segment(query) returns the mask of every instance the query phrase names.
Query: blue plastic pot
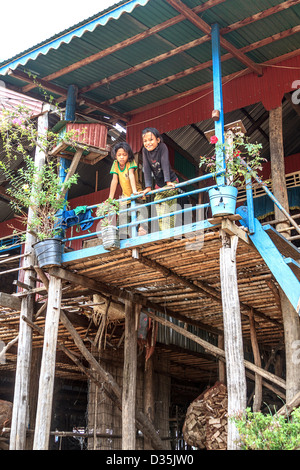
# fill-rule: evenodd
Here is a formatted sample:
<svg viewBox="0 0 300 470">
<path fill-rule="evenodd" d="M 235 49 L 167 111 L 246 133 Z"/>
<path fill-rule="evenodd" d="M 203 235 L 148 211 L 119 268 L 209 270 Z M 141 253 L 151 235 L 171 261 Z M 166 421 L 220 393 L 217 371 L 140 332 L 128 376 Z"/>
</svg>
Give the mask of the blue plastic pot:
<svg viewBox="0 0 300 470">
<path fill-rule="evenodd" d="M 238 191 L 236 187 L 227 185 L 229 186 L 222 186 L 210 189 L 208 192 L 210 200 L 210 204 L 213 217 L 220 216 L 231 215 L 235 214 L 236 206 L 236 202 Z"/>
</svg>

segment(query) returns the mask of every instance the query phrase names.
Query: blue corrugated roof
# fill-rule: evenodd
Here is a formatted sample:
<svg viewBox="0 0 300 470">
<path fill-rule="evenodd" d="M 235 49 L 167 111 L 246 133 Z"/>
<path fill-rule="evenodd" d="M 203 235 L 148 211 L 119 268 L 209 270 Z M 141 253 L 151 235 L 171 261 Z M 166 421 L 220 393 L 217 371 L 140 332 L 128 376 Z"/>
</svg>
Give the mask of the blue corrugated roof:
<svg viewBox="0 0 300 470">
<path fill-rule="evenodd" d="M 14 87 L 23 92 L 42 97 L 38 87 L 32 85 L 22 73 L 28 70 L 44 81 L 55 98 L 66 94 L 69 85 L 74 84 L 78 86 L 80 98 L 79 108 L 81 112 L 91 108 L 91 102 L 99 105 L 100 109 L 107 109 L 119 117 L 145 107 L 152 106 L 160 101 L 209 83 L 212 79 L 210 38 L 202 30 L 181 14 L 165 0 L 130 0 L 121 2 L 11 59 L 0 64 L 0 78 L 10 87 Z M 262 64 L 290 53 L 297 54 L 300 37 L 300 0 L 251 0 L 183 0 L 184 4 L 210 26 L 215 22 L 219 23 L 222 37 L 256 64 Z M 222 47 L 222 65 L 223 77 L 247 69 L 245 64 Z M 182 51 L 180 47 L 188 43 L 192 44 Z M 8 75 L 10 69 L 14 74 Z"/>
<path fill-rule="evenodd" d="M 62 32 L 24 52 L 16 56 L 14 59 L 6 60 L 0 65 L 0 74 L 5 75 L 9 70 L 13 70 L 19 66 L 25 66 L 29 60 L 34 60 L 41 54 L 45 55 L 52 49 L 58 49 L 63 43 L 67 44 L 71 42 L 75 37 L 80 38 L 85 32 L 93 32 L 96 27 L 105 25 L 109 20 L 113 19 L 117 20 L 123 13 L 131 13 L 134 8 L 138 5 L 145 6 L 149 0 L 126 0 L 116 4 L 112 7 L 103 11 L 84 21 Z"/>
</svg>

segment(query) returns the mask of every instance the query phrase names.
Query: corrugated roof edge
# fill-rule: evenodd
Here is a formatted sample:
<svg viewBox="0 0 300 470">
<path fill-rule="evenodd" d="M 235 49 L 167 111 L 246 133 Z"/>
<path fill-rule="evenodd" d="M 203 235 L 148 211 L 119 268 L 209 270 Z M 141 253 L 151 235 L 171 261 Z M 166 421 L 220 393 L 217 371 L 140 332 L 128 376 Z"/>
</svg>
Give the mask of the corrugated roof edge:
<svg viewBox="0 0 300 470">
<path fill-rule="evenodd" d="M 136 6 L 145 6 L 149 0 L 125 0 L 115 4 L 107 9 L 69 28 L 21 53 L 16 56 L 1 63 L 0 64 L 0 75 L 6 75 L 9 70 L 14 70 L 20 65 L 25 66 L 28 60 L 33 60 L 40 54 L 47 54 L 50 49 L 56 49 L 63 43 L 68 43 L 75 37 L 80 37 L 87 31 L 93 31 L 96 27 L 105 25 L 109 20 L 113 19 L 117 20 L 124 13 L 131 13 Z"/>
</svg>

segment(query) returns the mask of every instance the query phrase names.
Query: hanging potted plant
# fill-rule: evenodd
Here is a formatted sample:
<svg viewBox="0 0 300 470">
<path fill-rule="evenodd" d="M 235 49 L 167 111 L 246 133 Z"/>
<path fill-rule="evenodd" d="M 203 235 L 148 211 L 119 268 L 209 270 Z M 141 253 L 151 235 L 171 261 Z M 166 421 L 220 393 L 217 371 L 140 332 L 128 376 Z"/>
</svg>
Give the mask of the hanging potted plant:
<svg viewBox="0 0 300 470">
<path fill-rule="evenodd" d="M 199 166 L 205 168 L 207 172 L 212 173 L 212 175 L 218 183 L 218 176 L 223 176 L 225 183 L 209 190 L 210 205 L 213 217 L 220 216 L 230 215 L 235 213 L 236 203 L 238 189 L 247 185 L 247 177 L 255 177 L 258 171 L 262 169 L 262 163 L 266 160 L 261 157 L 260 153 L 262 145 L 258 143 L 250 143 L 249 140 L 239 128 L 232 128 L 225 132 L 224 143 L 220 143 L 215 135 L 210 138 L 210 143 L 215 145 L 215 153 L 209 156 L 200 157 Z"/>
<path fill-rule="evenodd" d="M 102 239 L 103 247 L 107 250 L 114 250 L 120 248 L 120 244 L 119 231 L 117 224 L 120 206 L 118 201 L 109 197 L 108 199 L 99 205 L 96 213 L 97 217 L 104 217 L 101 221 L 101 225 Z"/>
<path fill-rule="evenodd" d="M 10 204 L 16 216 L 26 228 L 27 231 L 35 236 L 37 241 L 33 246 L 40 267 L 47 267 L 60 264 L 62 252 L 61 229 L 58 214 L 66 207 L 67 203 L 65 196 L 72 184 L 76 183 L 78 175 L 67 176 L 63 182 L 60 173 L 61 168 L 59 162 L 49 158 L 49 152 L 57 136 L 50 133 L 44 136 L 37 135 L 36 124 L 32 120 L 26 108 L 21 105 L 13 111 L 2 113 L 0 125 L 0 138 L 5 156 L 0 162 L 0 171 L 7 183 L 6 193 L 11 197 Z M 39 168 L 30 153 L 38 146 L 45 156 L 45 164 Z"/>
</svg>

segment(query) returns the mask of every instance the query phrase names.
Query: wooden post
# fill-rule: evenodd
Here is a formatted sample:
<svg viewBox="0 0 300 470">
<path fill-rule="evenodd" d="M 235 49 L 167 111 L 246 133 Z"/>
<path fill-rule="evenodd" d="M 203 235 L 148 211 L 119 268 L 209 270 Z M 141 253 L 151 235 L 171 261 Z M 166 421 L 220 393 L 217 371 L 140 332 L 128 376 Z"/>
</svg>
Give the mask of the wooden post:
<svg viewBox="0 0 300 470">
<path fill-rule="evenodd" d="M 300 340 L 300 328 L 299 315 L 292 306 L 282 289 L 279 289 L 280 295 L 284 327 L 285 341 L 286 365 L 286 382 L 287 386 L 286 393 L 286 402 L 292 399 L 294 395 L 300 391 L 300 370 L 298 362 L 295 358 L 296 348 Z M 289 212 L 289 206 L 285 176 L 284 154 L 282 124 L 282 107 L 270 110 L 269 115 L 270 141 L 270 154 L 273 189 L 274 195 L 286 211 Z M 275 205 L 275 220 L 281 220 L 285 217 Z M 276 224 L 277 230 L 290 226 L 285 222 Z M 284 236 L 289 236 L 289 231 L 280 233 Z"/>
<path fill-rule="evenodd" d="M 252 309 L 249 315 L 250 329 L 250 333 L 252 348 L 254 359 L 254 364 L 261 368 L 261 360 L 258 342 L 257 339 L 253 310 Z M 260 411 L 262 400 L 262 378 L 259 374 L 255 374 L 255 388 L 253 402 L 253 411 L 256 412 Z"/>
<path fill-rule="evenodd" d="M 272 191 L 274 195 L 287 212 L 289 212 L 289 206 L 285 175 L 284 153 L 282 125 L 282 105 L 277 108 L 270 110 L 269 115 L 270 153 L 271 171 L 272 179 Z M 275 220 L 283 220 L 285 217 L 277 206 L 274 204 L 275 212 Z M 283 222 L 276 225 L 276 230 L 289 227 L 288 222 Z M 290 232 L 286 232 L 287 237 Z"/>
<path fill-rule="evenodd" d="M 39 389 L 34 439 L 33 450 L 48 450 L 50 432 L 53 395 L 55 372 L 56 353 L 58 329 L 60 315 L 62 288 L 62 281 L 50 275 L 48 295 L 48 303 L 46 317 L 43 350 L 42 360 L 39 384 Z"/>
<path fill-rule="evenodd" d="M 144 413 L 149 419 L 153 424 L 154 421 L 154 411 L 155 407 L 154 390 L 154 366 L 153 362 L 155 357 L 153 355 L 145 362 L 144 377 Z M 153 450 L 153 446 L 151 445 L 151 441 L 144 436 L 144 450 Z"/>
<path fill-rule="evenodd" d="M 22 299 L 19 332 L 18 351 L 13 406 L 13 410 L 10 439 L 10 450 L 25 450 L 26 446 L 26 432 L 28 425 L 28 415 L 30 383 L 31 358 L 32 342 L 32 328 L 21 318 L 25 318 L 32 320 L 34 309 L 34 296 L 28 295 Z M 29 255 L 24 260 L 24 268 L 35 265 L 32 245 L 37 239 L 27 232 L 24 253 Z M 38 135 L 44 135 L 48 128 L 48 104 L 44 108 L 44 113 L 38 117 Z M 37 145 L 35 156 L 35 164 L 40 168 L 45 164 L 45 155 Z M 32 279 L 35 271 L 25 270 L 24 279 L 24 283 L 34 288 L 34 282 Z M 29 207 L 28 216 L 29 221 L 32 217 L 32 211 Z"/>
<path fill-rule="evenodd" d="M 136 321 L 135 308 L 132 302 L 127 300 L 125 303 L 125 329 L 124 352 L 123 388 L 122 393 L 122 450 L 135 450 L 136 446 L 136 429 L 135 425 L 136 403 L 137 364 L 137 340 Z"/>
<path fill-rule="evenodd" d="M 222 241 L 222 246 L 220 250 L 220 272 L 222 296 L 224 331 L 225 353 L 228 396 L 228 417 L 238 413 L 244 413 L 246 408 L 246 382 L 244 362 L 241 321 L 236 268 L 236 252 L 238 237 L 234 236 L 229 237 L 223 230 L 219 230 Z M 234 423 L 228 418 L 228 435 L 227 450 L 239 450 L 239 437 L 237 429 Z"/>
<path fill-rule="evenodd" d="M 226 384 L 226 369 L 225 365 L 224 360 L 219 360 L 218 362 L 218 366 L 219 374 L 218 372 L 220 382 Z M 218 347 L 223 350 L 224 348 L 224 336 L 222 335 L 218 335 Z"/>
</svg>

